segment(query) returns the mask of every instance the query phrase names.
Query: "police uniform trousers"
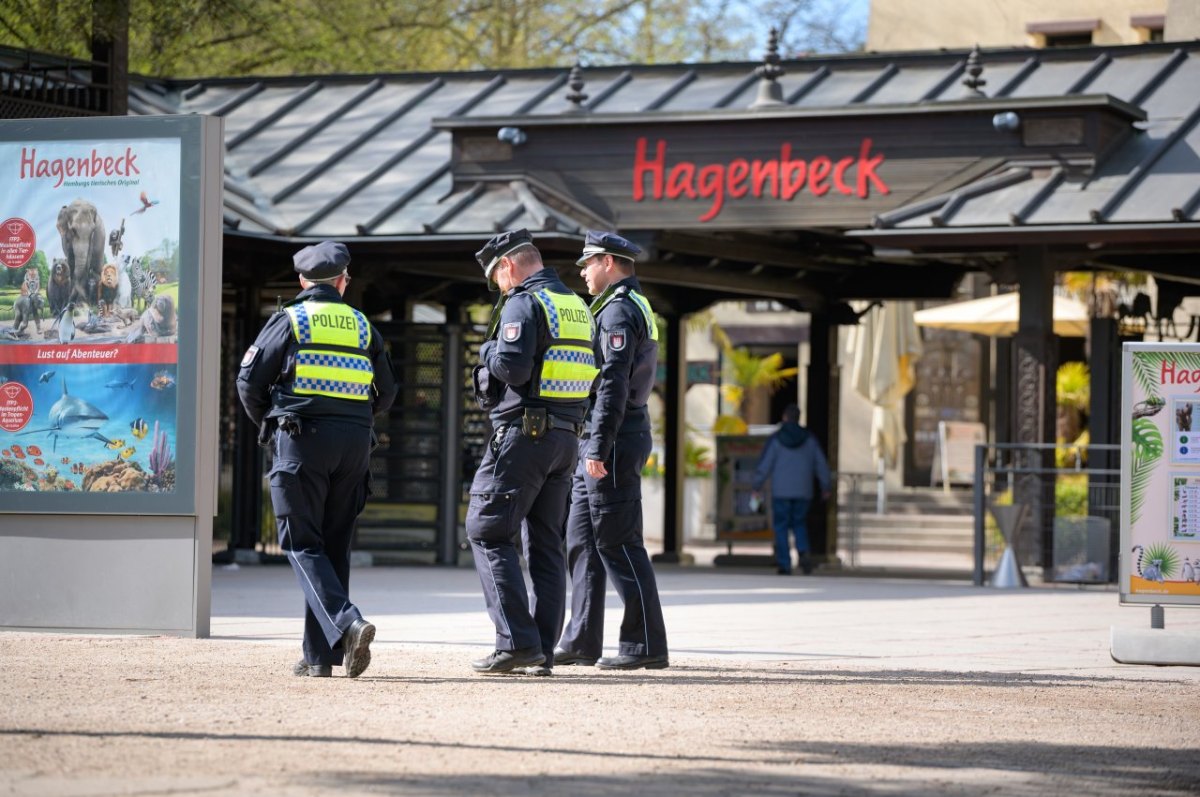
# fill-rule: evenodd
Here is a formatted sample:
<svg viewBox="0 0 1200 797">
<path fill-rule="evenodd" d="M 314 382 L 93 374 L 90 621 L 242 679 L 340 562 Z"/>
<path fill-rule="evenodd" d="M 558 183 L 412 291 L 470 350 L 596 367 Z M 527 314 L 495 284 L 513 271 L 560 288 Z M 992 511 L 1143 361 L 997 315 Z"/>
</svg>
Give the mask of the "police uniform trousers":
<svg viewBox="0 0 1200 797">
<path fill-rule="evenodd" d="M 619 434 L 607 464 L 608 475 L 597 481 L 586 474 L 583 452 L 587 441 L 580 442 L 580 459 L 573 478 L 571 504 L 566 527 L 567 554 L 571 577 L 571 616 L 557 647 L 586 658 L 602 656 L 604 600 L 607 573 L 625 606 L 619 637 L 620 655 L 664 655 L 668 653 L 664 619 L 652 565 L 644 545 L 641 494 L 641 473 L 652 448 L 651 434 L 647 431 Z"/>
<path fill-rule="evenodd" d="M 538 647 L 551 663 L 554 644 L 562 625 L 565 608 L 566 574 L 561 533 L 568 505 L 571 477 L 577 459 L 577 438 L 567 430 L 551 429 L 540 440 L 524 436 L 519 426 L 508 426 L 493 436 L 474 478 L 465 525 L 488 611 L 496 630 L 495 650 L 510 650 Z M 519 534 L 532 583 L 532 597 L 527 595 L 516 544 Z"/>
<path fill-rule="evenodd" d="M 370 429 L 362 426 L 335 421 L 302 419 L 302 429 L 291 435 L 277 429 L 275 436 L 275 457 L 269 476 L 272 503 L 275 511 L 280 545 L 295 571 L 307 603 L 303 646 L 304 660 L 311 664 L 342 665 L 344 654 L 339 641 L 351 624 L 362 615 L 349 599 L 350 551 L 358 516 L 365 505 L 369 490 Z"/>
</svg>

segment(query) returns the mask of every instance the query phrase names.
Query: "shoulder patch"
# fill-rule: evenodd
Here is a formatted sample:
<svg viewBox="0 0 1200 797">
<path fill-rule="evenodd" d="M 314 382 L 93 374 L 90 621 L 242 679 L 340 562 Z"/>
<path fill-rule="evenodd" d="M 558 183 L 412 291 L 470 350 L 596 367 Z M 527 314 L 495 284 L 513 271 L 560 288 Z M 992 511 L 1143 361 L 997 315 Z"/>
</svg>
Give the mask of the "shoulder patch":
<svg viewBox="0 0 1200 797">
<path fill-rule="evenodd" d="M 515 342 L 520 338 L 522 322 L 513 322 L 504 324 L 502 330 L 502 339 L 506 342 L 510 343 Z"/>
<path fill-rule="evenodd" d="M 256 358 L 260 348 L 252 344 L 245 353 L 241 361 L 241 367 L 244 368 L 252 364 Z"/>
<path fill-rule="evenodd" d="M 624 328 L 620 328 L 607 331 L 607 348 L 613 351 L 620 351 L 625 348 L 627 340 L 627 334 Z"/>
</svg>

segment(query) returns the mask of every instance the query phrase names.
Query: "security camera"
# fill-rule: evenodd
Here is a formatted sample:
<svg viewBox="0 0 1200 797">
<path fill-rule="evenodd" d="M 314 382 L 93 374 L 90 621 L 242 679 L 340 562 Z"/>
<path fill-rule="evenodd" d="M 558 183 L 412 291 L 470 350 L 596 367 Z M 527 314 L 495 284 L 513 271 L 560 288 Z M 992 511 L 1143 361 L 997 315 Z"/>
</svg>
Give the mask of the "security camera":
<svg viewBox="0 0 1200 797">
<path fill-rule="evenodd" d="M 997 132 L 1010 133 L 1015 133 L 1021 128 L 1021 120 L 1018 114 L 1012 111 L 996 113 L 992 118 L 993 127 Z"/>
<path fill-rule="evenodd" d="M 514 146 L 518 146 L 524 143 L 527 139 L 526 133 L 518 127 L 507 126 L 499 129 L 497 133 L 497 140 L 508 143 Z"/>
</svg>

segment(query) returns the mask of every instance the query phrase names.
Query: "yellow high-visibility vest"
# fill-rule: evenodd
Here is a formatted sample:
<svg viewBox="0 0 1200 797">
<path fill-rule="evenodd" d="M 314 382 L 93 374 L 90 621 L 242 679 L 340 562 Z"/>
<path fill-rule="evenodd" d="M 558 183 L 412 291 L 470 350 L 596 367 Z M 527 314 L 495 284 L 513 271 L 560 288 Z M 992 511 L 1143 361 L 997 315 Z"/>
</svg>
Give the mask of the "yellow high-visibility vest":
<svg viewBox="0 0 1200 797">
<path fill-rule="evenodd" d="M 335 302 L 306 301 L 285 308 L 290 318 L 294 338 L 299 345 L 291 389 L 296 395 L 316 395 L 358 401 L 368 401 L 374 377 L 372 361 L 366 354 L 370 341 L 371 327 L 364 315 L 348 305 Z"/>
<path fill-rule="evenodd" d="M 532 293 L 545 312 L 551 339 L 551 343 L 533 377 L 534 394 L 540 398 L 573 401 L 585 399 L 589 396 L 593 382 L 600 370 L 596 367 L 593 346 L 594 321 L 585 303 L 574 293 L 554 293 L 543 289 Z"/>
<path fill-rule="evenodd" d="M 644 315 L 646 326 L 651 340 L 659 342 L 659 332 L 653 311 L 647 298 L 638 292 L 623 286 L 621 289 L 604 294 L 593 303 L 591 311 L 594 316 L 598 316 L 601 310 L 611 301 L 621 295 L 629 297 L 639 308 Z"/>
</svg>

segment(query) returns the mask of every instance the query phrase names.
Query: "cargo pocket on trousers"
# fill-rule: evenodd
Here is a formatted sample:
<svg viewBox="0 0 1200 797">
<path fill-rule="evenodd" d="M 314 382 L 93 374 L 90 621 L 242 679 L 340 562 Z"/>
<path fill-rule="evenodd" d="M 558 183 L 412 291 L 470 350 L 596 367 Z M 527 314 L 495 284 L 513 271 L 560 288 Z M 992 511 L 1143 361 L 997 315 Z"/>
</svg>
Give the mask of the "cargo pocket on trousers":
<svg viewBox="0 0 1200 797">
<path fill-rule="evenodd" d="M 299 461 L 279 459 L 275 461 L 268 475 L 272 504 L 276 517 L 284 517 L 294 515 L 303 508 L 299 505 L 303 498 L 299 476 L 301 465 Z"/>
<path fill-rule="evenodd" d="M 518 490 L 508 491 L 489 491 L 472 492 L 466 518 L 467 535 L 469 539 L 497 543 L 511 541 L 515 535 L 517 523 L 514 506 Z"/>
</svg>

